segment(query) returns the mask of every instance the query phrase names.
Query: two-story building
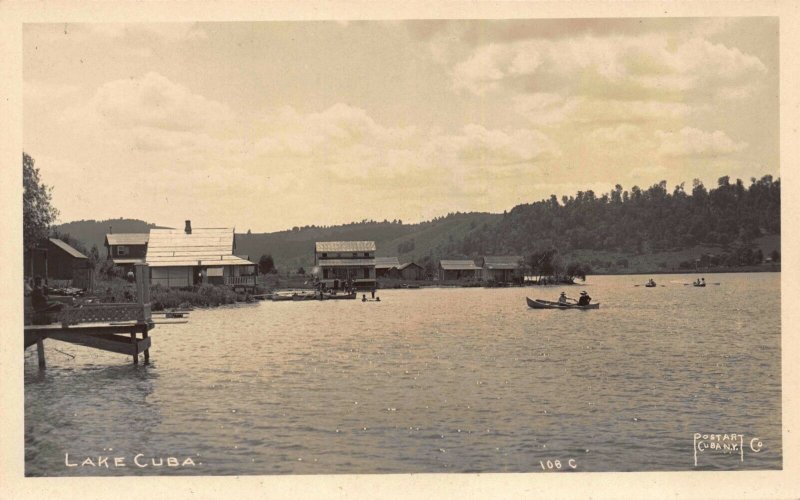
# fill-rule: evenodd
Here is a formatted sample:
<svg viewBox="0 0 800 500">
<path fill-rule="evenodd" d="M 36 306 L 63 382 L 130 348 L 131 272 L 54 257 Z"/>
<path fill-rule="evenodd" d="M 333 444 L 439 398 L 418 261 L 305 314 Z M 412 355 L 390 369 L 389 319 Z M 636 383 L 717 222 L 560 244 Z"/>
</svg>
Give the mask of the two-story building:
<svg viewBox="0 0 800 500">
<path fill-rule="evenodd" d="M 328 288 L 338 289 L 344 287 L 347 282 L 351 282 L 355 288 L 369 289 L 376 285 L 375 255 L 376 245 L 374 241 L 331 241 L 327 242 L 315 242 L 314 270 L 318 281 Z"/>
<path fill-rule="evenodd" d="M 149 237 L 149 233 L 108 233 L 105 238 L 105 245 L 107 252 L 107 259 L 112 260 L 115 266 L 122 267 L 126 272 L 133 270 L 135 264 L 145 262 Z"/>
</svg>

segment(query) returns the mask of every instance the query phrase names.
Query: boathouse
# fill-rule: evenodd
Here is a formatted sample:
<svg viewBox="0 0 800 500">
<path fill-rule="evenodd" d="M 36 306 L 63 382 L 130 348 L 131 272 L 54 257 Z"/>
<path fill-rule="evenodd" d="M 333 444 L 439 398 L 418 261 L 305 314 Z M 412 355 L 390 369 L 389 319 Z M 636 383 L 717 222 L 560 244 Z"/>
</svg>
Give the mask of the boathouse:
<svg viewBox="0 0 800 500">
<path fill-rule="evenodd" d="M 477 280 L 481 279 L 481 275 L 482 269 L 471 260 L 441 260 L 439 264 L 439 280 Z"/>
<path fill-rule="evenodd" d="M 375 272 L 377 278 L 399 278 L 399 272 L 400 264 L 397 257 L 375 257 Z"/>
<path fill-rule="evenodd" d="M 328 242 L 316 242 L 314 263 L 316 277 L 325 287 L 336 289 L 343 287 L 349 281 L 357 288 L 373 288 L 376 284 L 376 261 L 375 257 L 376 245 L 374 241 L 330 241 Z"/>
<path fill-rule="evenodd" d="M 425 272 L 423 268 L 417 264 L 413 262 L 409 262 L 401 265 L 397 268 L 401 279 L 408 280 L 423 280 L 425 276 Z"/>
<path fill-rule="evenodd" d="M 88 257 L 62 240 L 54 238 L 49 238 L 40 242 L 37 246 L 26 252 L 25 273 L 28 277 L 40 276 L 51 285 L 71 286 L 77 288 L 90 288 L 91 284 L 92 270 L 90 266 Z"/>
<path fill-rule="evenodd" d="M 133 271 L 134 265 L 138 263 L 145 263 L 147 248 L 149 237 L 149 233 L 107 233 L 105 239 L 105 245 L 107 252 L 107 259 L 112 260 L 114 265 L 121 267 L 126 271 Z"/>
<path fill-rule="evenodd" d="M 494 281 L 500 283 L 508 283 L 518 281 L 522 276 L 521 267 L 522 257 L 518 256 L 486 256 L 481 259 L 481 266 L 483 270 L 483 279 L 489 281 Z"/>
<path fill-rule="evenodd" d="M 233 228 L 193 228 L 187 219 L 184 230 L 170 229 L 150 229 L 145 261 L 149 266 L 151 284 L 172 287 L 187 287 L 206 283 L 222 285 L 254 286 L 256 282 L 256 264 L 235 255 L 235 234 Z"/>
</svg>

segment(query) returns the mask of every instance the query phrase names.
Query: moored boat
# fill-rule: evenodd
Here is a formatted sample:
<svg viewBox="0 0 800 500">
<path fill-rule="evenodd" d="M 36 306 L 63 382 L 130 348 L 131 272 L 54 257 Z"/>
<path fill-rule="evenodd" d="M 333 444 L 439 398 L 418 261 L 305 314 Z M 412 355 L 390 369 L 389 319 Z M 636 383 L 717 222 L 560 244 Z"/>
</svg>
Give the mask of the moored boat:
<svg viewBox="0 0 800 500">
<path fill-rule="evenodd" d="M 599 303 L 590 304 L 585 306 L 580 306 L 576 304 L 563 304 L 558 302 L 539 299 L 533 299 L 526 297 L 527 303 L 531 308 L 538 309 L 599 309 Z"/>
</svg>

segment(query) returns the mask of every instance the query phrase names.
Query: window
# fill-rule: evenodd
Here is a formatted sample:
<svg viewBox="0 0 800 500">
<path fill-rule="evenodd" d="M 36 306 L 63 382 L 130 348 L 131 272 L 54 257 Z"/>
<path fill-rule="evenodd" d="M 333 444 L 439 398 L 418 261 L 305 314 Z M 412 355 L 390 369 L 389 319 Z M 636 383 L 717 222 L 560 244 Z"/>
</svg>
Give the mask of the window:
<svg viewBox="0 0 800 500">
<path fill-rule="evenodd" d="M 129 255 L 129 250 L 128 246 L 120 245 L 118 246 L 117 247 L 117 256 L 125 256 Z"/>
<path fill-rule="evenodd" d="M 364 252 L 363 255 L 365 257 L 369 257 L 369 252 Z"/>
<path fill-rule="evenodd" d="M 322 257 L 325 258 L 327 258 L 328 254 L 326 253 L 322 253 Z"/>
</svg>

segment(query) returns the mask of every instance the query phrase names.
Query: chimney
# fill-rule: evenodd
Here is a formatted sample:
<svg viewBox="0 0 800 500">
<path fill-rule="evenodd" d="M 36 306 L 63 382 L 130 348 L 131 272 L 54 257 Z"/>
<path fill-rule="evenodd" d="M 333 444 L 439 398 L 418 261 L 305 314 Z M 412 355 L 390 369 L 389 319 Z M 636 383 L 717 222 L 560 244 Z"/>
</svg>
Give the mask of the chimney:
<svg viewBox="0 0 800 500">
<path fill-rule="evenodd" d="M 113 234 L 113 226 L 110 225 L 109 228 L 109 234 Z"/>
<path fill-rule="evenodd" d="M 191 222 L 190 220 L 186 220 L 185 223 L 185 233 L 188 234 L 192 234 Z"/>
</svg>

